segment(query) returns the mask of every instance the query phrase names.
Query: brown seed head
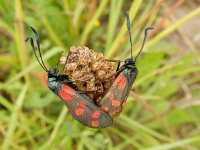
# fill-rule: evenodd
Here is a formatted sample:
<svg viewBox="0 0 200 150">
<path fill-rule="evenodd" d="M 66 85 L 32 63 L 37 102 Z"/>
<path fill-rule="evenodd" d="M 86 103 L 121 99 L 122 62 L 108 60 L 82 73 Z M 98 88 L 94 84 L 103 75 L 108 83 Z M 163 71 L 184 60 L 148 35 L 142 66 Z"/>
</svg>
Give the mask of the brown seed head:
<svg viewBox="0 0 200 150">
<path fill-rule="evenodd" d="M 105 92 L 109 89 L 115 78 L 115 74 L 116 72 L 112 64 L 104 58 L 102 53 L 95 52 L 87 47 L 83 46 L 73 47 L 75 46 L 71 47 L 70 46 L 69 54 L 65 57 L 61 57 L 60 60 L 60 64 L 65 64 L 65 60 L 66 61 L 66 65 L 64 69 L 64 73 L 69 76 L 69 79 L 73 81 L 79 90 L 84 91 L 85 91 L 87 95 L 96 100 L 102 96 L 103 96 Z"/>
</svg>

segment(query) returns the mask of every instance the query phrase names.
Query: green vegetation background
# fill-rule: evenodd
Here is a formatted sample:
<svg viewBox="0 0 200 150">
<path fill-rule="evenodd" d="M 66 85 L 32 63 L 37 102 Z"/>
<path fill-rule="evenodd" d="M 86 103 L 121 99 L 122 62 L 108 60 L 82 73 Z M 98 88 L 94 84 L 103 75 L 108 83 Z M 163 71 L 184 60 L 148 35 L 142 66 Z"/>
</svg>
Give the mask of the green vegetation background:
<svg viewBox="0 0 200 150">
<path fill-rule="evenodd" d="M 15 0 L 10 1 L 6 0 L 0 0 L 0 7 L 0 92 L 0 149 L 64 149 L 68 150 L 73 149 L 92 149 L 114 149 L 118 150 L 125 149 L 157 150 L 176 149 L 188 149 L 196 150 L 200 148 L 200 108 L 199 104 L 200 92 L 200 79 L 199 52 L 188 49 L 178 49 L 166 39 L 171 39 L 174 33 L 180 32 L 182 24 L 189 23 L 191 19 L 200 15 L 200 9 L 199 5 L 184 16 L 172 21 L 173 13 L 183 5 L 185 1 L 181 0 L 175 1 L 165 0 L 100 0 L 56 0 L 33 0 L 29 1 Z M 48 67 L 54 67 L 61 51 L 67 51 L 70 46 L 85 45 L 104 54 L 106 58 L 123 60 L 130 56 L 128 35 L 126 29 L 124 11 L 129 11 L 131 22 L 131 30 L 133 38 L 134 50 L 134 55 L 138 52 L 142 41 L 145 27 L 152 26 L 155 28 L 149 37 L 144 50 L 137 63 L 139 74 L 123 111 L 112 126 L 105 129 L 91 129 L 80 124 L 72 118 L 68 111 L 58 97 L 48 90 L 45 84 L 44 72 L 38 64 L 33 54 L 29 45 L 24 42 L 26 37 L 32 35 L 29 27 L 32 26 L 40 33 L 42 51 L 45 62 Z M 168 5 L 168 9 L 164 9 L 166 5 Z"/>
</svg>

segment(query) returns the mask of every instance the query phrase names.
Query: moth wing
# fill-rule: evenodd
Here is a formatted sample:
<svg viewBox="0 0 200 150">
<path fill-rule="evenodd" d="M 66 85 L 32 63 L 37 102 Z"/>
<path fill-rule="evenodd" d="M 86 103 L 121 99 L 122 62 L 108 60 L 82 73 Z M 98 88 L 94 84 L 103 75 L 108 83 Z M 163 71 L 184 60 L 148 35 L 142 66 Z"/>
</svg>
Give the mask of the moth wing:
<svg viewBox="0 0 200 150">
<path fill-rule="evenodd" d="M 59 91 L 59 95 L 64 102 L 66 106 L 69 110 L 73 117 L 81 123 L 92 128 L 103 128 L 111 125 L 113 121 L 109 114 L 100 109 L 100 107 L 94 104 L 93 100 L 89 99 L 85 94 L 81 94 L 77 92 L 66 84 L 63 84 L 61 90 Z"/>
<path fill-rule="evenodd" d="M 129 94 L 132 87 L 134 81 L 137 75 L 137 70 L 132 70 L 134 71 L 123 71 L 119 74 L 110 88 L 107 93 L 100 102 L 99 105 L 100 106 L 102 110 L 106 111 L 111 117 L 115 117 L 116 116 L 121 112 Z"/>
</svg>

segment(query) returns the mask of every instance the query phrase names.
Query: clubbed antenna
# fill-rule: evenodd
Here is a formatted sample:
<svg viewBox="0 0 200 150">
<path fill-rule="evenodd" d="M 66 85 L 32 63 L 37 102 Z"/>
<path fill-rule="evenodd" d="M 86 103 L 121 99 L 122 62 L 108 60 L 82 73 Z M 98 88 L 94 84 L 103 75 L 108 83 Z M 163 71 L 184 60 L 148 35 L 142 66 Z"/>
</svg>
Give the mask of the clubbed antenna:
<svg viewBox="0 0 200 150">
<path fill-rule="evenodd" d="M 32 37 L 29 37 L 25 40 L 27 41 L 25 42 L 30 41 L 31 46 L 34 54 L 41 67 L 47 72 L 48 72 L 48 70 L 44 63 L 41 53 L 40 46 L 39 34 L 37 32 L 33 27 L 30 27 L 33 32 L 35 36 L 35 39 L 37 44 L 37 48 L 39 53 L 39 58 L 38 55 L 37 56 L 36 52 L 34 44 L 34 41 Z"/>
<path fill-rule="evenodd" d="M 128 12 L 126 12 L 126 23 L 129 36 L 130 43 L 131 57 L 132 58 L 133 57 L 132 54 L 132 38 L 130 28 L 130 20 Z"/>
<path fill-rule="evenodd" d="M 138 56 L 139 56 L 141 52 L 144 47 L 148 34 L 148 31 L 154 29 L 152 27 L 148 27 L 145 29 L 144 38 L 142 44 L 142 45 L 139 52 L 135 58 L 135 60 L 136 60 Z"/>
</svg>

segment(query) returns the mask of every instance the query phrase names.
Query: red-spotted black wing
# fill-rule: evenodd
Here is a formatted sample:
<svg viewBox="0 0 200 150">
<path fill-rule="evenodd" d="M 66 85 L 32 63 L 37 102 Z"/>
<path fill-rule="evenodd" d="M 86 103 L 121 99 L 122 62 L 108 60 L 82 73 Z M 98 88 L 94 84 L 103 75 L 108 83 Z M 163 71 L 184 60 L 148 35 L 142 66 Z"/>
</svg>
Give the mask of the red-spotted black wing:
<svg viewBox="0 0 200 150">
<path fill-rule="evenodd" d="M 90 127 L 95 128 L 103 128 L 111 125 L 113 121 L 109 114 L 100 109 L 100 107 L 99 107 L 93 103 L 93 101 L 89 99 L 86 95 L 82 94 L 80 94 L 76 91 L 67 85 L 66 84 L 62 84 L 62 87 L 58 94 L 65 103 L 65 104 L 69 110 L 73 117 L 81 123 Z"/>
<path fill-rule="evenodd" d="M 110 88 L 107 93 L 100 102 L 99 105 L 101 108 L 101 109 L 110 114 L 111 117 L 114 117 L 118 115 L 122 110 L 123 106 L 125 103 L 131 89 L 134 81 L 137 75 L 137 71 L 136 67 L 132 68 L 125 68 L 116 78 L 114 82 Z"/>
</svg>

